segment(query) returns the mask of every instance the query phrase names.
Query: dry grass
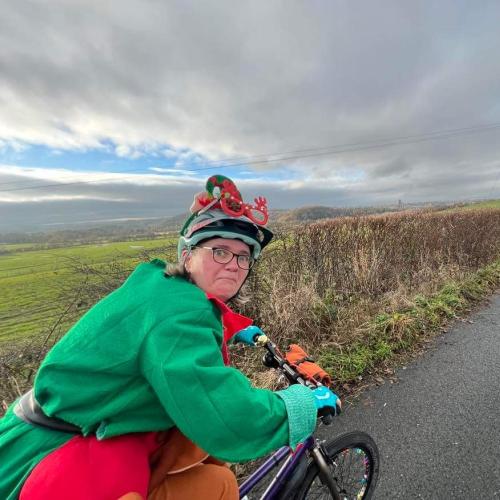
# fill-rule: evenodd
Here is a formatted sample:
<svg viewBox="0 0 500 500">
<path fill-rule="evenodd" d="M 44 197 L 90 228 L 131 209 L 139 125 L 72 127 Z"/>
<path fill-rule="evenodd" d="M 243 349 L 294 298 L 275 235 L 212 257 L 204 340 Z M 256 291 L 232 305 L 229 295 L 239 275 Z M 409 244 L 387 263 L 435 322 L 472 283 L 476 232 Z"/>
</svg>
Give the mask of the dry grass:
<svg viewBox="0 0 500 500">
<path fill-rule="evenodd" d="M 255 299 L 245 310 L 268 335 L 282 345 L 294 341 L 302 345 L 315 356 L 322 355 L 325 351 L 346 355 L 353 352 L 353 347 L 373 346 L 368 338 L 372 321 L 380 313 L 394 314 L 391 341 L 397 342 L 414 329 L 413 324 L 418 321 L 409 317 L 398 317 L 396 312 L 414 306 L 414 296 L 431 296 L 451 281 L 459 282 L 471 273 L 495 261 L 500 255 L 500 209 L 483 209 L 440 213 L 428 211 L 371 216 L 341 218 L 310 225 L 297 230 L 291 235 L 281 235 L 267 254 L 252 281 Z M 252 362 L 240 365 L 248 374 L 258 370 L 258 366 Z M 378 344 L 381 356 L 385 355 L 386 345 Z"/>
</svg>

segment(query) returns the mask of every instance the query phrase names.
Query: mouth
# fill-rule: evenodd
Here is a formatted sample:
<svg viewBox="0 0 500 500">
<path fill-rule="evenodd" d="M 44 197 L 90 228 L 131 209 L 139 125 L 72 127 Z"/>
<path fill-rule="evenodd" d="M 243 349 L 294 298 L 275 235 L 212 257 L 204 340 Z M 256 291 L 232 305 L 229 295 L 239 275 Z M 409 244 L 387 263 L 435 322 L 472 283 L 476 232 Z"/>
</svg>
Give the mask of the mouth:
<svg viewBox="0 0 500 500">
<path fill-rule="evenodd" d="M 233 283 L 236 283 L 237 280 L 235 278 L 229 277 L 220 277 L 216 279 L 220 280 L 229 281 Z"/>
</svg>

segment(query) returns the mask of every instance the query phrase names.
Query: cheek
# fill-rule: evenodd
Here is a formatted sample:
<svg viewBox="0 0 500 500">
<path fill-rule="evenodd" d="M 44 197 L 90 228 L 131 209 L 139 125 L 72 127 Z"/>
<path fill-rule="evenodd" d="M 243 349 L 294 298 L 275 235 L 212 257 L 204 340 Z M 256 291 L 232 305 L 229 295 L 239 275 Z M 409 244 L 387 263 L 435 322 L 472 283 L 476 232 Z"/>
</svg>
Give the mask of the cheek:
<svg viewBox="0 0 500 500">
<path fill-rule="evenodd" d="M 209 268 L 207 268 L 203 276 L 204 282 L 209 286 L 210 286 L 214 285 L 217 277 L 217 269 Z"/>
<path fill-rule="evenodd" d="M 199 258 L 196 256 L 192 255 L 187 259 L 185 264 L 186 270 L 190 275 L 191 278 L 196 284 L 200 278 L 204 274 L 199 271 L 202 267 Z"/>
<path fill-rule="evenodd" d="M 215 273 L 216 270 L 212 264 L 211 260 L 203 259 L 202 256 L 197 256 L 188 263 L 187 268 L 194 283 L 201 288 L 206 291 L 214 281 L 216 276 Z"/>
<path fill-rule="evenodd" d="M 247 272 L 249 271 L 243 271 L 241 277 L 241 282 L 240 287 L 246 279 L 249 273 Z"/>
<path fill-rule="evenodd" d="M 243 270 L 239 270 L 238 277 L 237 286 L 238 290 L 242 285 L 246 278 L 247 274 L 247 272 Z"/>
</svg>

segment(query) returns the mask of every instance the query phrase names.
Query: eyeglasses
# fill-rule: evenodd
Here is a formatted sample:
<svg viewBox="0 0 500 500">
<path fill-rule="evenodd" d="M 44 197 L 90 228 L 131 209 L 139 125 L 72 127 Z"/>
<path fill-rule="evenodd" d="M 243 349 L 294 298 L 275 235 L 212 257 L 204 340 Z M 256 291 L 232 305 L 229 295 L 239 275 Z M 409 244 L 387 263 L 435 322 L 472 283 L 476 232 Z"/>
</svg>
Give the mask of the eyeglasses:
<svg viewBox="0 0 500 500">
<path fill-rule="evenodd" d="M 236 257 L 238 267 L 244 270 L 249 270 L 253 265 L 255 261 L 254 258 L 249 255 L 245 254 L 236 254 L 229 250 L 223 248 L 211 247 L 199 246 L 195 248 L 207 249 L 212 251 L 213 260 L 217 263 L 222 264 L 226 264 L 232 261 L 233 258 Z"/>
</svg>

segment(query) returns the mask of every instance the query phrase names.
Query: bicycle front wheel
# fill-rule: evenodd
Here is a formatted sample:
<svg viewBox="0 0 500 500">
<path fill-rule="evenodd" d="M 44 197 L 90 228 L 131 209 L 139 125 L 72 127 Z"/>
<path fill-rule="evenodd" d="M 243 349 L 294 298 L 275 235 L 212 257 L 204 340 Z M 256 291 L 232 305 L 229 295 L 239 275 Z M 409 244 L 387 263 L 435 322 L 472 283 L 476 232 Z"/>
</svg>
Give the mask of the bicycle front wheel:
<svg viewBox="0 0 500 500">
<path fill-rule="evenodd" d="M 379 470 L 379 456 L 378 449 L 374 441 L 368 434 L 361 432 L 350 432 L 324 444 L 327 455 L 326 459 L 328 463 L 331 475 L 337 487 L 339 498 L 343 500 L 367 500 L 371 498 L 377 482 Z M 304 480 L 295 497 L 297 500 L 328 499 L 333 498 L 327 486 L 322 483 L 317 465 L 314 461 L 309 464 Z"/>
</svg>

